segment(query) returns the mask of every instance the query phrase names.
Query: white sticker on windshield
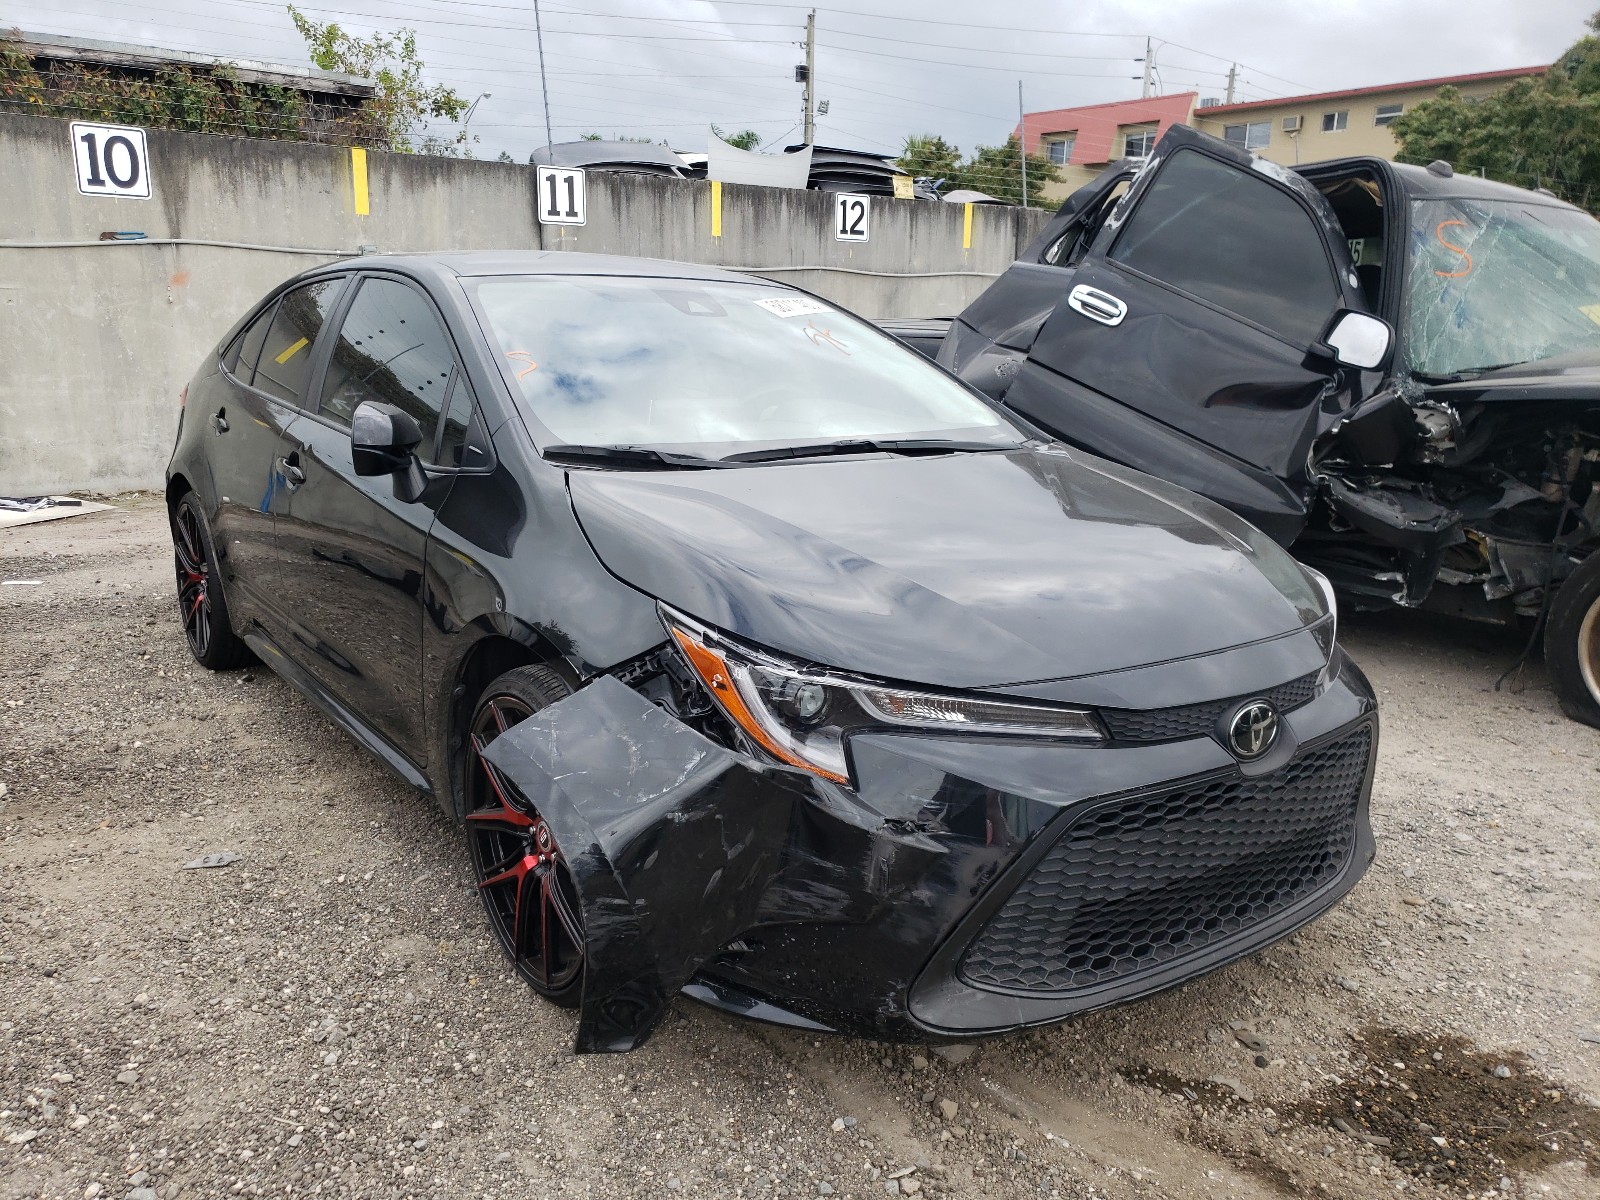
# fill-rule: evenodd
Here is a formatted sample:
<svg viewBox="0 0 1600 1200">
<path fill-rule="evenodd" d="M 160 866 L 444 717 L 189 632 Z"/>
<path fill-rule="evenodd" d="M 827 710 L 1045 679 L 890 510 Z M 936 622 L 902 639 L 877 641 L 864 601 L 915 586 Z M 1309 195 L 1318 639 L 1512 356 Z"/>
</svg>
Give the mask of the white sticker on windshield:
<svg viewBox="0 0 1600 1200">
<path fill-rule="evenodd" d="M 806 316 L 834 312 L 828 305 L 808 297 L 797 296 L 795 297 L 775 297 L 757 300 L 755 304 L 781 317 Z"/>
</svg>

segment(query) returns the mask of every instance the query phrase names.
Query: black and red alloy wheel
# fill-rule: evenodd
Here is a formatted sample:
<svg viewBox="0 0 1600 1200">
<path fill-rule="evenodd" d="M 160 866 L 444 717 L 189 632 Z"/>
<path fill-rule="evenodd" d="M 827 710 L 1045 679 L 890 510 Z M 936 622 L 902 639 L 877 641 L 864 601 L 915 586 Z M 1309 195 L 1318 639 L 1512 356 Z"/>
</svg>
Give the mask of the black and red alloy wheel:
<svg viewBox="0 0 1600 1200">
<path fill-rule="evenodd" d="M 548 1000 L 571 1007 L 579 1003 L 584 965 L 584 934 L 579 899 L 572 873 L 550 828 L 511 780 L 484 759 L 484 750 L 498 736 L 536 711 L 527 698 L 493 687 L 476 709 L 470 732 L 471 755 L 467 764 L 465 822 L 478 886 L 496 936 L 521 977 Z"/>
<path fill-rule="evenodd" d="M 174 515 L 174 544 L 179 608 L 187 641 L 195 658 L 205 662 L 211 650 L 214 634 L 214 614 L 210 596 L 210 568 L 199 516 L 193 504 L 185 503 L 178 506 Z"/>
</svg>

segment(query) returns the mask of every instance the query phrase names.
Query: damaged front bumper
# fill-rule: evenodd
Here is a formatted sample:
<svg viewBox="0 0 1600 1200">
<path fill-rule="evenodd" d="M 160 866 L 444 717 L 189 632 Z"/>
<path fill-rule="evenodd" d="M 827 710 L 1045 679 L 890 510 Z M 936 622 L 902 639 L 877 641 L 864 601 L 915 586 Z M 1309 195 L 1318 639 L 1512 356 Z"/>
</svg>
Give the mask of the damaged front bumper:
<svg viewBox="0 0 1600 1200">
<path fill-rule="evenodd" d="M 1240 764 L 1208 729 L 1178 740 L 1115 740 L 1095 747 L 1015 738 L 862 733 L 851 742 L 856 789 L 736 753 L 705 738 L 615 679 L 605 677 L 508 730 L 485 753 L 549 823 L 574 873 L 585 927 L 586 965 L 577 1041 L 579 1052 L 630 1051 L 650 1036 L 677 991 L 758 1018 L 879 1038 L 906 1039 L 976 1036 L 1051 1021 L 1149 994 L 1258 949 L 1325 910 L 1357 882 L 1373 855 L 1367 808 L 1377 736 L 1375 704 L 1365 677 L 1335 649 L 1332 667 L 1283 716 L 1279 742 L 1263 760 Z"/>
</svg>

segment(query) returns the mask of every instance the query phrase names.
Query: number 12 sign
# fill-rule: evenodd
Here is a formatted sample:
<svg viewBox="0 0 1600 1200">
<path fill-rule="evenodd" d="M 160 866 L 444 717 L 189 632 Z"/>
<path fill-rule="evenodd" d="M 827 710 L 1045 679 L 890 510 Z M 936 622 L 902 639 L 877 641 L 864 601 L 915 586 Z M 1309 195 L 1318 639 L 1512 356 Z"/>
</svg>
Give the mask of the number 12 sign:
<svg viewBox="0 0 1600 1200">
<path fill-rule="evenodd" d="M 870 198 L 865 195 L 839 193 L 835 195 L 834 234 L 836 240 L 854 242 L 868 242 L 870 229 Z"/>
<path fill-rule="evenodd" d="M 585 174 L 583 170 L 540 165 L 535 168 L 537 186 L 536 205 L 540 224 L 583 226 L 586 222 Z"/>
</svg>

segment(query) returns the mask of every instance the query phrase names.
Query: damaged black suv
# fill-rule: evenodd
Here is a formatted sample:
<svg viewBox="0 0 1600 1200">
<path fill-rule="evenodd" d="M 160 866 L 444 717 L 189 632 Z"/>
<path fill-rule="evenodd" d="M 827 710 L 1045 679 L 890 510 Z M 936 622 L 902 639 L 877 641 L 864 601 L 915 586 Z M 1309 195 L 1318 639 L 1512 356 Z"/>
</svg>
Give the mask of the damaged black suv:
<svg viewBox="0 0 1600 1200">
<path fill-rule="evenodd" d="M 1424 168 L 1359 157 L 1286 169 L 1179 125 L 1144 160 L 1123 162 L 1071 196 L 1022 258 L 955 320 L 883 323 L 1007 407 L 1068 442 L 1198 492 L 1232 508 L 1328 577 L 1356 607 L 1412 606 L 1491 622 L 1542 622 L 1547 672 L 1571 717 L 1600 726 L 1600 384 L 1600 221 L 1552 196 L 1453 173 L 1443 162 Z M 1376 314 L 1396 331 L 1395 349 L 1363 369 L 1350 338 L 1371 335 L 1353 315 Z"/>
</svg>

